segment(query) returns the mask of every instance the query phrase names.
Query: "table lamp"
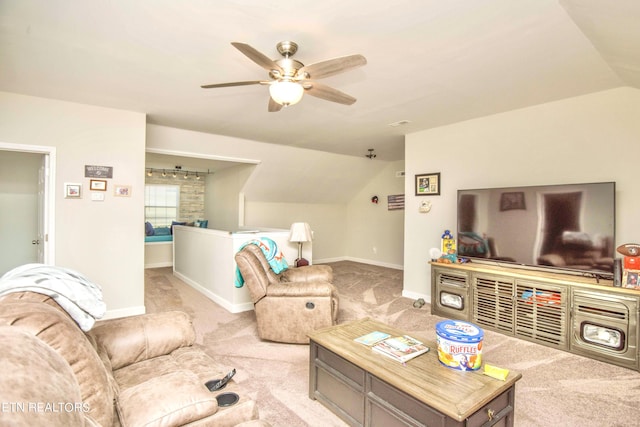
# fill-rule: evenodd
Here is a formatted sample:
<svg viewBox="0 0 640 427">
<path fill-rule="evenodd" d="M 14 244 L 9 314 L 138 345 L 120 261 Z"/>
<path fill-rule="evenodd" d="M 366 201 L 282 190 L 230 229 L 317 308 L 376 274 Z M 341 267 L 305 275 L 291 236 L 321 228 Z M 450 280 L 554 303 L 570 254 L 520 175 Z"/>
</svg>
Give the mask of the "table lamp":
<svg viewBox="0 0 640 427">
<path fill-rule="evenodd" d="M 308 223 L 299 222 L 297 223 L 293 223 L 290 230 L 290 234 L 289 241 L 298 243 L 298 258 L 295 262 L 295 266 L 298 267 L 309 265 L 309 261 L 303 258 L 302 257 L 302 245 L 304 242 L 308 242 L 312 240 L 312 233 L 310 227 Z"/>
</svg>

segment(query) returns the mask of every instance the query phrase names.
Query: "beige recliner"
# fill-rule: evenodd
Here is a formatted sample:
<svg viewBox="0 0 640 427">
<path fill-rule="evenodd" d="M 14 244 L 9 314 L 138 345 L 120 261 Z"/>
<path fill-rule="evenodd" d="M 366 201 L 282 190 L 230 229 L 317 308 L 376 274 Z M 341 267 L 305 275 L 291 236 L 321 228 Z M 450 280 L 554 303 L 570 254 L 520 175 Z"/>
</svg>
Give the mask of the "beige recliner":
<svg viewBox="0 0 640 427">
<path fill-rule="evenodd" d="M 271 268 L 261 249 L 256 244 L 249 244 L 235 255 L 236 262 L 250 293 L 255 308 L 259 337 L 265 340 L 289 343 L 309 343 L 307 334 L 314 330 L 334 325 L 337 319 L 338 309 L 338 298 L 336 289 L 331 283 L 333 276 L 331 267 L 323 265 L 315 265 L 288 269 L 277 275 Z"/>
</svg>

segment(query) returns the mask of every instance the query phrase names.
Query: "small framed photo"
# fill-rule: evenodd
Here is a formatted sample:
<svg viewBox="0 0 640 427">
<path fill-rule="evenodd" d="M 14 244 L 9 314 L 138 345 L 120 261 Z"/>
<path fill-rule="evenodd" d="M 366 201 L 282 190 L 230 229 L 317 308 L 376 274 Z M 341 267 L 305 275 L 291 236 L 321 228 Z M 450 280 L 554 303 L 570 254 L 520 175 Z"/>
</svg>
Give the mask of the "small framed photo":
<svg viewBox="0 0 640 427">
<path fill-rule="evenodd" d="M 636 289 L 640 288 L 639 278 L 640 272 L 639 270 L 631 270 L 625 269 L 623 273 L 622 283 L 623 287 L 628 288 Z"/>
<path fill-rule="evenodd" d="M 127 185 L 115 185 L 114 188 L 114 196 L 121 197 L 130 197 L 131 195 L 131 186 Z"/>
<path fill-rule="evenodd" d="M 106 191 L 107 187 L 107 181 L 105 180 L 99 180 L 91 179 L 90 182 L 90 190 L 93 191 Z"/>
<path fill-rule="evenodd" d="M 500 204 L 500 211 L 517 210 L 526 210 L 525 200 L 525 196 L 524 192 L 505 192 L 501 193 Z"/>
<path fill-rule="evenodd" d="M 82 185 L 78 183 L 65 183 L 64 186 L 64 192 L 65 198 L 77 199 L 81 198 L 81 193 Z"/>
<path fill-rule="evenodd" d="M 415 175 L 415 196 L 436 195 L 440 195 L 440 173 L 431 173 L 427 174 L 423 174 Z"/>
</svg>

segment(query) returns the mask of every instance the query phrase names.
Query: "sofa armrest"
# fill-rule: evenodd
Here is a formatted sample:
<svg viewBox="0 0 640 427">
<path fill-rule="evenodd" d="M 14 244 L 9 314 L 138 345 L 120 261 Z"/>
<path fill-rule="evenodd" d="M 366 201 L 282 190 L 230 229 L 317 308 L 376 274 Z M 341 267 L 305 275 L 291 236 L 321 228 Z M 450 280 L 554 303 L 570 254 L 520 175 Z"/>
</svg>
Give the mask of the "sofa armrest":
<svg viewBox="0 0 640 427">
<path fill-rule="evenodd" d="M 89 333 L 96 341 L 98 345 L 102 345 L 111 362 L 113 371 L 140 361 L 167 354 L 181 347 L 191 346 L 195 341 L 195 332 L 190 318 L 186 313 L 178 311 L 157 313 L 107 320 L 96 325 Z"/>
<path fill-rule="evenodd" d="M 294 282 L 278 284 L 275 284 L 268 286 L 266 296 L 269 297 L 281 297 L 285 296 L 289 297 L 328 296 L 332 296 L 335 292 L 335 288 L 331 283 L 317 281 L 319 282 Z"/>
<path fill-rule="evenodd" d="M 280 281 L 283 282 L 322 281 L 331 283 L 333 279 L 333 272 L 331 267 L 326 265 L 309 265 L 311 266 L 306 266 L 294 268 L 290 268 L 284 271 L 280 275 Z"/>
</svg>

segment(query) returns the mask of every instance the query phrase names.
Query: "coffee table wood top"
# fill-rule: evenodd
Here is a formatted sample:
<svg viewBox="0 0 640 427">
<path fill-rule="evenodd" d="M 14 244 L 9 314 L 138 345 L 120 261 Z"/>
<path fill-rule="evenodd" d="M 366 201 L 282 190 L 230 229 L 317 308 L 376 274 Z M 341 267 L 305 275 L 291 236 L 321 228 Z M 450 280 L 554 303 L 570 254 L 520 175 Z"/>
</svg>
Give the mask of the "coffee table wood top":
<svg viewBox="0 0 640 427">
<path fill-rule="evenodd" d="M 436 343 L 414 334 L 409 335 L 427 344 L 430 349 L 428 353 L 419 356 L 403 364 L 373 351 L 370 347 L 353 341 L 354 339 L 374 331 L 386 332 L 394 336 L 402 336 L 405 332 L 368 318 L 314 331 L 308 335 L 311 340 L 427 405 L 459 421 L 463 421 L 496 397 L 514 385 L 521 377 L 520 373 L 510 371 L 505 382 L 482 374 L 482 368 L 477 371 L 459 371 L 442 365 L 438 360 Z"/>
</svg>

